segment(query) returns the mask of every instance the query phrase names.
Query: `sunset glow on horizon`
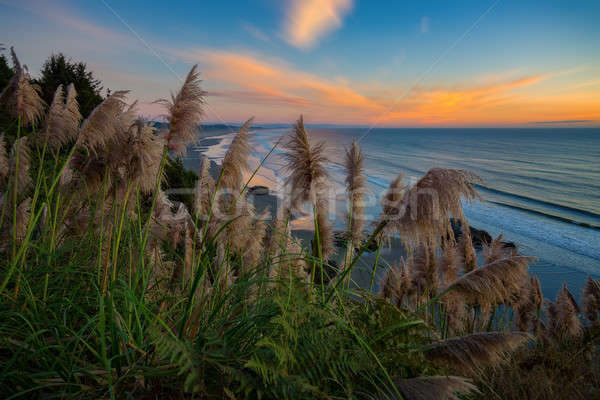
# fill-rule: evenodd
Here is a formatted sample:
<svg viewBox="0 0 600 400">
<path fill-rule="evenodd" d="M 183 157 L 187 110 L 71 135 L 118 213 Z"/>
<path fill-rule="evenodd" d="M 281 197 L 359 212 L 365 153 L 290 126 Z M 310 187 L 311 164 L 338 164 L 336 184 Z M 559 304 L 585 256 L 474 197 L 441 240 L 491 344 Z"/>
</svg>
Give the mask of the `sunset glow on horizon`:
<svg viewBox="0 0 600 400">
<path fill-rule="evenodd" d="M 258 1 L 253 5 L 186 1 L 145 6 L 143 1 L 116 2 L 111 0 L 92 2 L 24 0 L 0 0 L 1 44 L 13 46 L 34 77 L 48 55 L 56 51 L 87 63 L 107 89 L 131 89 L 130 100 L 140 100 L 140 113 L 155 118 L 164 112 L 152 101 L 170 96 L 191 66 L 198 63 L 207 93 L 207 122 L 239 122 L 255 115 L 257 123 L 287 123 L 304 114 L 309 123 L 421 127 L 537 126 L 600 126 L 600 28 L 595 21 L 600 13 L 600 2 L 576 1 L 568 11 L 557 1 L 464 1 L 453 5 L 435 1 L 427 4 L 353 0 Z"/>
</svg>

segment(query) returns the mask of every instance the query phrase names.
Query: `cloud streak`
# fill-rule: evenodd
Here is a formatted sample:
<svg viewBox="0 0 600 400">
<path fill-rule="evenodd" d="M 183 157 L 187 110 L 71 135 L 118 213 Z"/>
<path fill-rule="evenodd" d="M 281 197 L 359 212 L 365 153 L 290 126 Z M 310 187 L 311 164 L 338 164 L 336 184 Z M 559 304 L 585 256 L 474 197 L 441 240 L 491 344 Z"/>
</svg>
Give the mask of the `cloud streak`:
<svg viewBox="0 0 600 400">
<path fill-rule="evenodd" d="M 318 40 L 328 33 L 342 26 L 344 16 L 352 9 L 352 0 L 293 0 L 290 4 L 287 14 L 284 36 L 288 43 L 296 47 L 304 49 L 310 48 L 316 44 Z"/>
<path fill-rule="evenodd" d="M 265 42 L 270 42 L 270 37 L 264 32 L 253 24 L 246 22 L 241 23 L 241 28 L 246 32 L 256 39 Z"/>
<path fill-rule="evenodd" d="M 199 49 L 190 51 L 179 51 L 174 55 L 190 63 L 200 62 L 207 82 L 219 88 L 211 92 L 213 102 L 229 118 L 240 120 L 250 112 L 264 122 L 281 122 L 291 120 L 303 112 L 312 122 L 352 124 L 368 124 L 378 121 L 384 126 L 485 126 L 526 125 L 533 121 L 599 120 L 600 116 L 600 101 L 589 94 L 575 93 L 563 93 L 559 96 L 543 95 L 537 86 L 549 80 L 564 75 L 565 71 L 516 76 L 517 72 L 501 73 L 494 79 L 472 79 L 470 83 L 452 86 L 437 85 L 408 88 L 408 94 L 398 101 L 394 100 L 406 89 L 391 86 L 381 91 L 382 82 L 359 82 L 340 79 L 332 80 L 296 69 L 280 60 L 267 59 L 263 55 L 208 49 Z"/>
<path fill-rule="evenodd" d="M 16 2 L 5 0 L 0 0 L 0 4 L 10 6 L 30 13 L 52 22 L 59 26 L 66 27 L 85 35 L 94 38 L 96 42 L 100 42 L 116 44 L 120 47 L 127 46 L 133 46 L 134 42 L 130 35 L 125 34 L 101 26 L 89 21 L 66 10 L 63 6 L 56 2 L 50 2 L 38 0 L 24 0 Z"/>
</svg>

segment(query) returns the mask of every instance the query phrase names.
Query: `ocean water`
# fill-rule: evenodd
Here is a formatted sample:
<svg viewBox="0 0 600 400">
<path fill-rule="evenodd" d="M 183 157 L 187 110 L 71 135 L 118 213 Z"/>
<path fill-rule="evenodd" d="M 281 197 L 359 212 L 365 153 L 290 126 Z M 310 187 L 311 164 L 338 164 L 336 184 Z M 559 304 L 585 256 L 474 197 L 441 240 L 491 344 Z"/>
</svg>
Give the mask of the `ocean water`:
<svg viewBox="0 0 600 400">
<path fill-rule="evenodd" d="M 403 173 L 406 183 L 413 183 L 433 167 L 467 169 L 479 175 L 485 182 L 478 187 L 482 200 L 463 205 L 471 226 L 488 231 L 493 237 L 503 233 L 504 239 L 518 244 L 523 254 L 536 257 L 537 261 L 532 266 L 531 271 L 539 276 L 546 297 L 553 297 L 565 280 L 577 298 L 587 275 L 600 277 L 600 129 L 565 128 L 566 129 L 372 129 L 360 142 L 366 157 L 365 164 L 368 186 L 373 196 L 367 196 L 367 214 L 375 218 L 379 212 L 379 199 L 392 179 L 399 173 Z M 331 161 L 328 167 L 338 199 L 344 198 L 344 176 L 343 163 L 344 149 L 353 139 L 362 137 L 367 131 L 363 128 L 309 128 L 310 140 L 324 140 L 327 144 L 327 155 Z M 188 161 L 203 154 L 220 163 L 234 133 L 221 132 L 206 132 L 204 139 Z M 265 161 L 258 173 L 261 180 L 276 190 L 281 189 L 285 176 L 280 145 Z M 253 161 L 256 166 L 279 138 L 289 133 L 289 128 L 255 129 L 252 134 L 256 150 Z M 341 226 L 344 206 L 335 208 L 337 224 Z"/>
</svg>

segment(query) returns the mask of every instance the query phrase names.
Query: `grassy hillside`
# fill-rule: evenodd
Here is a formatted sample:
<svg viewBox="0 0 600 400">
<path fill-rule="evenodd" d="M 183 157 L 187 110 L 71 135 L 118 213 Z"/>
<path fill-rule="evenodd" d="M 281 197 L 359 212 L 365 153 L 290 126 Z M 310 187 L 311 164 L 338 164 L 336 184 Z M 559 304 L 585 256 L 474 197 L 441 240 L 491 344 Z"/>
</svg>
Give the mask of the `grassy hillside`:
<svg viewBox="0 0 600 400">
<path fill-rule="evenodd" d="M 206 161 L 195 175 L 183 173 L 172 157 L 182 154 L 193 140 L 203 115 L 204 94 L 194 67 L 182 87 L 168 104 L 169 123 L 158 127 L 139 119 L 125 92 L 114 91 L 83 120 L 78 107 L 76 85 L 58 86 L 50 104 L 45 103 L 14 55 L 13 75 L 0 96 L 3 116 L 16 126 L 15 135 L 4 136 L 0 145 L 0 391 L 8 398 L 383 398 L 397 399 L 512 398 L 595 398 L 599 396 L 598 348 L 600 283 L 589 279 L 580 307 L 566 287 L 546 306 L 536 278 L 527 274 L 529 259 L 497 239 L 485 246 L 481 265 L 468 234 L 455 239 L 450 222 L 455 218 L 467 226 L 460 202 L 478 197 L 473 185 L 480 178 L 466 171 L 434 168 L 411 187 L 404 187 L 399 176 L 384 195 L 380 220 L 366 222 L 361 212 L 364 189 L 363 154 L 356 142 L 347 151 L 348 223 L 342 264 L 331 263 L 335 250 L 328 212 L 326 148 L 310 138 L 300 117 L 285 144 L 290 193 L 278 215 L 257 214 L 246 198 L 249 168 L 251 120 L 242 126 L 226 154 L 217 180 L 210 175 Z M 350 275 L 364 250 L 374 244 L 380 249 L 392 235 L 401 237 L 411 256 L 391 266 L 376 261 L 373 267 L 387 269 L 380 293 L 351 289 Z M 311 243 L 300 243 L 290 232 L 289 222 L 294 212 L 308 203 L 314 211 L 314 236 Z M 182 180 L 169 185 L 195 184 L 194 194 L 183 198 L 169 197 L 163 189 L 167 171 Z"/>
</svg>

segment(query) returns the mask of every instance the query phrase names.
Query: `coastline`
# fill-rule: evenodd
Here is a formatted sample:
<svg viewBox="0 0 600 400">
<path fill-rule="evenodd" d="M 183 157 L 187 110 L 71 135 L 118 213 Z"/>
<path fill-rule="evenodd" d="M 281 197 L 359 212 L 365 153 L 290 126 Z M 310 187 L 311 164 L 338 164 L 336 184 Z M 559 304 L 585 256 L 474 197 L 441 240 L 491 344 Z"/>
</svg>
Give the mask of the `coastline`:
<svg viewBox="0 0 600 400">
<path fill-rule="evenodd" d="M 559 266 L 538 260 L 530 265 L 530 272 L 539 277 L 545 298 L 553 299 L 565 281 L 572 293 L 580 293 L 590 272 L 566 266 Z M 236 132 L 229 129 L 203 131 L 198 144 L 194 149 L 192 157 L 188 157 L 183 161 L 186 168 L 196 171 L 205 152 L 209 152 L 211 163 L 210 171 L 213 176 L 218 176 L 218 164 L 212 159 L 219 159 L 225 152 L 233 136 Z M 259 214 L 267 205 L 271 210 L 272 215 L 276 214 L 279 201 L 276 194 L 281 182 L 267 166 L 262 167 L 249 183 L 249 188 L 260 187 L 261 194 L 254 193 L 251 198 Z M 379 255 L 379 263 L 374 285 L 376 291 L 381 274 L 388 266 L 398 262 L 406 255 L 399 241 L 390 247 L 382 248 Z M 358 286 L 366 289 L 370 287 L 371 273 L 375 257 L 374 253 L 365 252 L 359 261 L 353 273 L 352 278 Z M 312 219 L 309 215 L 296 217 L 292 223 L 292 233 L 301 240 L 305 248 L 309 246 L 312 235 Z M 477 228 L 494 237 L 501 234 L 503 230 L 469 218 L 473 228 Z M 519 239 L 512 232 L 510 240 L 520 247 L 524 247 Z M 343 250 L 338 248 L 338 262 L 343 256 Z M 592 273 L 592 277 L 598 279 L 598 274 Z M 256 166 L 260 162 L 259 158 L 255 160 Z M 480 247 L 477 252 L 480 257 Z M 527 240 L 532 241 L 529 236 Z"/>
</svg>

